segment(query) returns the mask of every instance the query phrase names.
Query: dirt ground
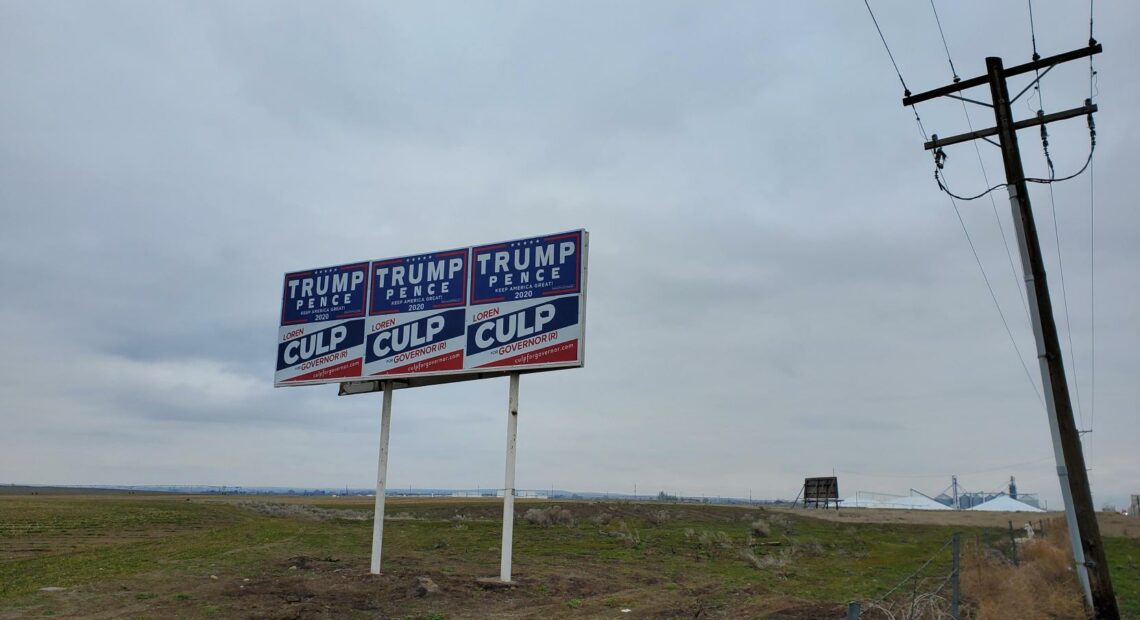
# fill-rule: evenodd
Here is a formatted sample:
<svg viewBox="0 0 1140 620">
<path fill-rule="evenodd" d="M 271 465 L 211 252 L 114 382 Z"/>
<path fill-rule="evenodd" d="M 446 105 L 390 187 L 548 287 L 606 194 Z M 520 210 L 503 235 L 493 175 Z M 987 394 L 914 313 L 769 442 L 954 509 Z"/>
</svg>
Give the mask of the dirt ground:
<svg viewBox="0 0 1140 620">
<path fill-rule="evenodd" d="M 449 619 L 502 618 L 767 618 L 793 620 L 843 617 L 841 605 L 806 602 L 779 596 L 764 597 L 763 602 L 747 602 L 727 608 L 724 602 L 704 598 L 718 589 L 714 583 L 679 583 L 676 597 L 661 597 L 634 584 L 609 593 L 612 603 L 599 604 L 586 600 L 601 589 L 596 582 L 605 580 L 604 576 L 566 573 L 555 579 L 517 575 L 513 587 L 481 587 L 476 575 L 460 574 L 444 575 L 433 571 L 432 580 L 440 592 L 421 597 L 414 591 L 425 570 L 387 569 L 380 575 L 373 575 L 360 567 L 337 568 L 335 559 L 295 558 L 303 566 L 291 575 L 176 583 L 173 594 L 163 588 L 150 588 L 153 598 L 139 599 L 134 583 L 106 587 L 85 587 L 52 594 L 55 599 L 52 617 L 104 619 L 126 618 L 231 617 L 255 620 L 289 620 L 307 618 L 364 618 Z M 0 610 L 0 618 L 7 620 L 41 615 L 17 610 Z M 733 594 L 745 599 L 760 592 L 744 589 Z M 189 601 L 209 601 L 205 606 L 191 607 Z M 559 602 L 549 602 L 552 596 L 562 597 Z"/>
<path fill-rule="evenodd" d="M 772 508 L 772 512 L 792 514 L 831 521 L 851 523 L 902 524 L 913 524 L 970 527 L 1007 527 L 1011 520 L 1015 528 L 1023 527 L 1027 521 L 1037 527 L 1040 522 L 1064 518 L 1064 512 L 1048 512 L 1044 513 L 963 511 L 877 509 L 873 508 L 821 509 L 806 509 Z M 1140 538 L 1140 517 L 1125 516 L 1117 513 L 1098 513 L 1097 520 L 1103 536 L 1130 538 Z"/>
<path fill-rule="evenodd" d="M 238 618 L 288 620 L 306 618 L 398 618 L 409 620 L 480 618 L 706 618 L 843 619 L 847 595 L 882 593 L 939 546 L 950 528 L 1002 528 L 1051 520 L 1054 528 L 1061 513 L 987 513 L 940 511 L 786 509 L 698 504 L 518 501 L 513 585 L 487 583 L 498 563 L 501 499 L 439 498 L 388 498 L 386 505 L 385 546 L 382 575 L 371 575 L 368 563 L 373 497 L 231 496 L 148 494 L 38 494 L 7 513 L 9 524 L 27 510 L 42 510 L 45 517 L 27 521 L 18 535 L 0 536 L 0 577 L 6 563 L 19 569 L 8 577 L 39 571 L 31 588 L 0 598 L 0 620 L 49 616 L 67 618 Z M 578 526 L 537 528 L 520 516 L 530 508 L 556 503 L 573 512 Z M 1099 519 L 1105 536 L 1140 538 L 1140 520 L 1106 513 Z M 757 517 L 770 523 L 773 537 L 754 541 L 747 533 Z M 773 564 L 755 568 L 740 554 L 745 538 L 759 559 Z M 4 526 L 4 504 L 19 499 L 0 492 L 0 526 Z M 773 562 L 785 549 L 796 558 L 786 565 Z"/>
</svg>

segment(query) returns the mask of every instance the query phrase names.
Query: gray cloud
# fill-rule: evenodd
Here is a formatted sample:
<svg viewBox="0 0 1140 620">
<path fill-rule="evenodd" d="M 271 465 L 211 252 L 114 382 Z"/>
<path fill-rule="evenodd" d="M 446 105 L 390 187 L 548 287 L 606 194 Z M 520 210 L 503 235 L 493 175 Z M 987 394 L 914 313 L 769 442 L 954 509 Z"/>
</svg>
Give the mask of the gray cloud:
<svg viewBox="0 0 1140 620">
<path fill-rule="evenodd" d="M 1029 326 L 997 221 L 1013 243 L 1005 195 L 957 205 L 1033 379 L 1027 380 L 947 198 L 938 192 L 912 116 L 899 103 L 901 88 L 862 6 L 820 2 L 776 7 L 752 3 L 524 4 L 113 3 L 0 5 L 0 288 L 0 338 L 0 471 L 9 482 L 371 485 L 380 404 L 375 396 L 336 398 L 333 386 L 273 390 L 271 360 L 283 271 L 586 227 L 592 236 L 586 369 L 524 377 L 518 476 L 520 486 L 790 497 L 803 476 L 839 470 L 845 490 L 938 491 L 955 472 L 972 488 L 996 488 L 1008 474 L 1059 503 Z M 1098 5 L 1099 134 L 1096 169 L 1096 413 L 1093 421 L 1088 178 L 1055 186 L 1082 418 L 1097 429 L 1085 442 L 1097 498 L 1120 498 L 1136 470 L 1138 297 L 1140 219 L 1131 208 L 1137 44 L 1127 26 L 1139 17 L 1131 5 Z M 394 485 L 489 487 L 501 485 L 506 382 L 495 380 L 397 393 L 390 476 Z M 941 15 L 959 74 L 980 74 L 986 54 L 1026 61 L 1029 36 L 1009 36 L 1008 24 L 1028 24 L 1022 7 L 945 6 Z M 912 91 L 935 87 L 951 79 L 928 7 L 891 1 L 874 7 Z M 1088 21 L 1076 6 L 1039 9 L 1037 41 L 1046 55 L 1085 44 Z M 952 148 L 945 175 L 958 192 L 976 192 L 1001 174 L 996 148 Z M 1088 95 L 1087 64 L 1052 71 L 1042 95 L 1048 111 L 1076 105 Z M 1075 170 L 1088 152 L 1087 129 L 1075 120 L 1049 127 L 1057 170 Z M 1049 191 L 1032 188 L 1058 313 L 1062 307 Z M 919 108 L 926 130 L 945 135 L 968 130 L 960 105 L 942 101 Z M 1021 147 L 1031 175 L 1045 172 L 1036 134 L 1025 132 Z M 989 125 L 988 109 L 973 108 L 973 126 Z"/>
</svg>

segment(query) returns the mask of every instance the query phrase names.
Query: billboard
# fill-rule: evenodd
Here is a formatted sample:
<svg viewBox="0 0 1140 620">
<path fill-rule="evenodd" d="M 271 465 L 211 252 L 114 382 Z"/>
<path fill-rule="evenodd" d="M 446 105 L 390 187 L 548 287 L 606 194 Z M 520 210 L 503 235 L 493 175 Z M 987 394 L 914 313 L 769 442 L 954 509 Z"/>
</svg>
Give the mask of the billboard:
<svg viewBox="0 0 1140 620">
<path fill-rule="evenodd" d="M 364 262 L 285 274 L 278 339 L 275 385 L 332 382 L 361 375 L 364 349 L 364 321 L 368 290 L 368 263 Z"/>
<path fill-rule="evenodd" d="M 585 229 L 510 241 L 285 274 L 275 386 L 432 377 L 434 382 L 471 379 L 500 373 L 578 367 L 584 364 L 584 331 L 588 236 Z"/>
</svg>

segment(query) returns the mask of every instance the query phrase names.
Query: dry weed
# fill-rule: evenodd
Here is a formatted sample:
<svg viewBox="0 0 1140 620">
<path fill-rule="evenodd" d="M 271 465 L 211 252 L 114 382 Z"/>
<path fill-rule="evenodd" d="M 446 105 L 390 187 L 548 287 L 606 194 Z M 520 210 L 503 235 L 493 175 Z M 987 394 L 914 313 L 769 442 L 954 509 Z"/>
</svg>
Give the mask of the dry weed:
<svg viewBox="0 0 1140 620">
<path fill-rule="evenodd" d="M 752 549 L 742 548 L 738 550 L 738 555 L 749 562 L 756 568 L 760 570 L 785 567 L 795 562 L 797 552 L 794 548 L 784 547 L 777 552 L 771 554 L 757 555 Z"/>
<path fill-rule="evenodd" d="M 608 512 L 603 511 L 596 514 L 590 517 L 590 522 L 596 525 L 602 526 L 608 524 L 612 520 L 613 516 Z"/>
<path fill-rule="evenodd" d="M 645 518 L 646 522 L 651 525 L 660 525 L 666 522 L 670 519 L 670 515 L 668 511 L 664 510 L 659 510 L 657 511 L 650 511 Z"/>
<path fill-rule="evenodd" d="M 374 511 L 367 510 L 327 509 L 305 504 L 279 503 L 251 501 L 244 501 L 235 504 L 239 507 L 273 517 L 296 518 L 321 521 L 328 520 L 372 520 Z M 391 515 L 385 520 L 394 520 Z"/>
<path fill-rule="evenodd" d="M 623 542 L 629 547 L 636 548 L 640 546 L 642 541 L 638 530 L 634 529 L 631 530 L 626 522 L 623 520 L 619 522 L 619 528 L 609 533 Z"/>
<path fill-rule="evenodd" d="M 754 536 L 761 538 L 766 538 L 770 536 L 771 532 L 771 526 L 764 520 L 759 518 L 751 523 L 751 531 Z"/>
<path fill-rule="evenodd" d="M 975 544 L 969 545 L 963 559 L 962 580 L 962 594 L 975 609 L 977 620 L 1016 618 L 1037 619 L 1059 619 L 1084 618 L 1085 614 L 1064 522 L 1049 522 L 1049 537 L 1031 540 L 1019 546 L 1020 566 L 1015 566 L 1003 557 L 989 552 Z"/>
<path fill-rule="evenodd" d="M 575 520 L 571 512 L 556 505 L 544 509 L 536 508 L 528 509 L 523 516 L 524 520 L 532 524 L 547 527 L 557 525 L 574 526 Z"/>
</svg>

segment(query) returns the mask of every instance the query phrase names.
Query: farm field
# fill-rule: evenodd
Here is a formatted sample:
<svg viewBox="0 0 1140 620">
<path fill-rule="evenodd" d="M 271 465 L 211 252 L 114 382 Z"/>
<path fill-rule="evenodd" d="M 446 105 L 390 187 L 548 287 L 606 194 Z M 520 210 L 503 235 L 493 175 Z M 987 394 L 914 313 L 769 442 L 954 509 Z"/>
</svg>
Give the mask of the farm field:
<svg viewBox="0 0 1140 620">
<path fill-rule="evenodd" d="M 1053 584 L 1032 562 L 1043 555 L 1024 551 L 1020 570 L 1007 563 L 1009 519 L 1019 528 L 1029 515 L 852 510 L 832 511 L 657 503 L 517 501 L 513 587 L 489 587 L 476 580 L 498 575 L 502 500 L 388 499 L 382 575 L 369 575 L 372 498 L 209 496 L 97 493 L 0 494 L 0 619 L 40 617 L 122 618 L 573 618 L 844 618 L 848 600 L 874 602 L 902 583 L 880 606 L 915 600 L 917 591 L 939 592 L 951 565 L 947 544 L 954 531 L 963 534 L 963 606 L 975 617 L 986 617 L 988 588 L 984 579 L 1011 583 L 1032 574 L 1029 586 L 1048 590 L 1054 612 L 1024 617 L 1072 617 L 1072 604 L 1080 605 L 1075 581 L 1063 575 Z M 1106 514 L 1102 523 L 1114 581 L 1125 617 L 1140 618 L 1140 521 Z M 423 587 L 418 578 L 427 577 L 439 588 Z M 906 579 L 932 557 L 916 579 Z M 878 618 L 872 604 L 864 618 Z"/>
</svg>

